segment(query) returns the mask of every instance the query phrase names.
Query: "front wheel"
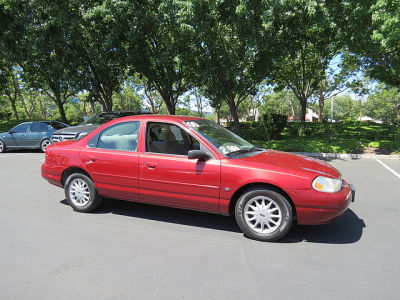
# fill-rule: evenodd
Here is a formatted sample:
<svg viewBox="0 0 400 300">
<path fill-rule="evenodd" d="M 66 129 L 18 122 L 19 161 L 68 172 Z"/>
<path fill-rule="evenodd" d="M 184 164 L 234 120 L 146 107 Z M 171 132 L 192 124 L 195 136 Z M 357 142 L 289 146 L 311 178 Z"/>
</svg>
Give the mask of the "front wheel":
<svg viewBox="0 0 400 300">
<path fill-rule="evenodd" d="M 46 149 L 51 143 L 49 139 L 44 139 L 41 143 L 41 149 L 44 153 Z"/>
<path fill-rule="evenodd" d="M 0 153 L 2 153 L 6 152 L 6 148 L 5 144 L 1 139 L 0 142 Z"/>
<path fill-rule="evenodd" d="M 82 212 L 92 212 L 100 205 L 102 201 L 102 197 L 98 195 L 93 182 L 89 177 L 83 174 L 79 173 L 74 173 L 67 178 L 64 189 L 65 189 L 65 195 L 68 203 L 75 211 Z"/>
<path fill-rule="evenodd" d="M 292 225 L 293 217 L 292 207 L 286 198 L 281 194 L 274 190 L 266 188 L 259 188 L 249 190 L 243 194 L 241 196 L 236 204 L 235 211 L 235 215 L 238 225 L 246 236 L 253 239 L 263 241 L 275 241 L 284 237 L 289 231 Z"/>
</svg>

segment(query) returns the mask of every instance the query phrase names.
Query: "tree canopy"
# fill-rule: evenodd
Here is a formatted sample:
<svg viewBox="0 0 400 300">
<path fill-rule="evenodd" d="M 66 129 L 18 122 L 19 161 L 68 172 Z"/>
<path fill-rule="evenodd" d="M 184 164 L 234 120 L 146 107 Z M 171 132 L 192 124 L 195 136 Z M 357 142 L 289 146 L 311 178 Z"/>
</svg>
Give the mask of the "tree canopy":
<svg viewBox="0 0 400 300">
<path fill-rule="evenodd" d="M 244 108 L 256 115 L 255 105 L 260 107 L 262 98 L 256 98 L 265 82 L 276 91 L 284 91 L 272 101 L 282 101 L 284 106 L 289 91 L 295 96 L 300 107 L 300 119 L 304 125 L 306 108 L 319 99 L 319 116 L 323 117 L 325 100 L 345 89 L 356 85 L 354 78 L 360 77 L 361 70 L 372 79 L 396 88 L 400 85 L 400 0 L 330 0 L 250 0 L 192 1 L 170 0 L 64 0 L 56 1 L 34 0 L 0 0 L 0 114 L 16 118 L 33 116 L 33 111 L 40 111 L 43 116 L 54 116 L 66 122 L 77 106 L 82 104 L 85 112 L 89 109 L 94 111 L 98 105 L 103 110 L 146 107 L 153 112 L 204 114 L 204 96 L 217 113 L 228 110 L 236 131 L 240 132 L 240 116 Z M 187 101 L 195 103 L 197 112 L 193 112 Z M 340 62 L 332 69 L 331 65 L 338 57 Z"/>
</svg>

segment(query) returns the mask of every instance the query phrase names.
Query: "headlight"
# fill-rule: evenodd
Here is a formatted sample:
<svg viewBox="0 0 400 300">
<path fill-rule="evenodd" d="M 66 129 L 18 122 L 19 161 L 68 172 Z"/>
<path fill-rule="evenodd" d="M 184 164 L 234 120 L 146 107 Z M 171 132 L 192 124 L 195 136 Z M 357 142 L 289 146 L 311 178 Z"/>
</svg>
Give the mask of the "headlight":
<svg viewBox="0 0 400 300">
<path fill-rule="evenodd" d="M 323 176 L 319 176 L 313 180 L 312 186 L 315 190 L 323 192 L 332 193 L 340 191 L 342 186 L 342 182 L 340 179 L 336 179 L 324 177 Z"/>
</svg>

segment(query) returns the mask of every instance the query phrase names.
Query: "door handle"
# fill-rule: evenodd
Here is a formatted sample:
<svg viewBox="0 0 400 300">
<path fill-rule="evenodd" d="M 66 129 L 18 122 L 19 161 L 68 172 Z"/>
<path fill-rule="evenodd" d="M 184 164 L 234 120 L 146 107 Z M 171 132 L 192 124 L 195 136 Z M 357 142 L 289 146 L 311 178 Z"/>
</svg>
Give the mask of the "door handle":
<svg viewBox="0 0 400 300">
<path fill-rule="evenodd" d="M 155 162 L 145 162 L 145 165 L 150 169 L 151 169 L 155 168 L 158 164 Z"/>
<path fill-rule="evenodd" d="M 95 162 L 97 159 L 98 158 L 88 157 L 88 162 Z"/>
</svg>

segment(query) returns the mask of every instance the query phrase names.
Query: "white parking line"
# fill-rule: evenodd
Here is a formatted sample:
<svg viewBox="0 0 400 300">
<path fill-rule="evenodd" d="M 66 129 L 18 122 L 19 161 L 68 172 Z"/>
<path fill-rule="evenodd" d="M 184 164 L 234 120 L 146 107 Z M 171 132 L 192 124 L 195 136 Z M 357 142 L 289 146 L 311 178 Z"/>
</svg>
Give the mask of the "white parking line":
<svg viewBox="0 0 400 300">
<path fill-rule="evenodd" d="M 384 163 L 378 159 L 375 160 L 378 162 L 384 167 L 392 173 L 399 178 L 400 178 L 400 174 L 399 174 Z"/>
</svg>

